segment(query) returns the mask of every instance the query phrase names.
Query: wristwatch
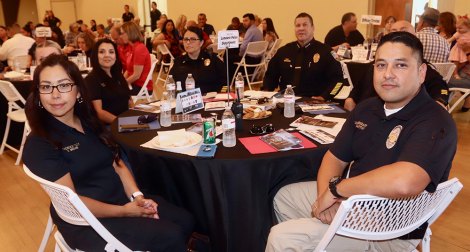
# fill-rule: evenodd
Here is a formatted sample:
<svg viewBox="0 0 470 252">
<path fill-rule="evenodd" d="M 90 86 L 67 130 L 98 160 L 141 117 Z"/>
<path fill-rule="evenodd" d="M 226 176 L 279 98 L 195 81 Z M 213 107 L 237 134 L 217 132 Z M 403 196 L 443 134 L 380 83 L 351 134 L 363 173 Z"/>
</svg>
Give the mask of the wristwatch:
<svg viewBox="0 0 470 252">
<path fill-rule="evenodd" d="M 132 202 L 139 196 L 144 196 L 144 195 L 141 191 L 137 191 L 133 193 L 130 198 L 131 202 Z"/>
<path fill-rule="evenodd" d="M 342 180 L 343 179 L 339 176 L 334 176 L 336 177 L 332 177 L 329 182 L 329 189 L 330 191 L 333 195 L 335 197 L 338 199 L 346 199 L 346 197 L 341 196 L 337 191 L 337 187 L 336 187 Z"/>
</svg>

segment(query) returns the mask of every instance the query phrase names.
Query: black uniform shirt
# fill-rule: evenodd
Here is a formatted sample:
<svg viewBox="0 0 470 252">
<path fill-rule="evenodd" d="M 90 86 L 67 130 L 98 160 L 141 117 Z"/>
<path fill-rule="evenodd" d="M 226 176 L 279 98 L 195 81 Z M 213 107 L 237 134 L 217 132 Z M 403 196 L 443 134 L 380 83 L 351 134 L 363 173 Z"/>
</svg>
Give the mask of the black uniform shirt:
<svg viewBox="0 0 470 252">
<path fill-rule="evenodd" d="M 359 104 L 352 112 L 330 148 L 331 153 L 344 162 L 354 161 L 350 170 L 350 177 L 357 176 L 375 169 L 379 167 L 401 161 L 411 162 L 419 166 L 426 171 L 431 178 L 431 182 L 425 189 L 430 192 L 434 192 L 438 184 L 447 180 L 456 150 L 457 138 L 457 131 L 454 122 L 448 112 L 429 97 L 425 89 L 421 88 L 420 92 L 404 107 L 399 111 L 387 117 L 384 111 L 384 102 L 377 97 L 371 98 Z"/>
<path fill-rule="evenodd" d="M 223 63 L 215 54 L 211 54 L 201 51 L 198 58 L 194 60 L 187 55 L 182 55 L 176 59 L 173 66 L 170 71 L 170 73 L 173 77 L 175 81 L 181 81 L 183 91 L 185 91 L 185 81 L 188 75 L 191 74 L 195 80 L 195 86 L 201 88 L 201 93 L 214 92 L 220 92 L 221 88 L 227 83 L 226 76 L 226 69 Z"/>
<path fill-rule="evenodd" d="M 107 111 L 116 116 L 128 110 L 129 101 L 130 97 L 130 91 L 127 85 L 126 81 L 122 75 L 116 80 L 113 79 L 106 74 L 97 71 L 93 71 L 86 76 L 85 80 L 89 93 L 91 100 L 102 100 L 102 108 Z"/>
<path fill-rule="evenodd" d="M 363 44 L 364 40 L 364 38 L 362 34 L 357 30 L 350 32 L 349 36 L 347 38 L 342 27 L 342 25 L 340 25 L 335 27 L 329 31 L 325 38 L 325 44 L 331 46 L 329 47 L 334 47 L 344 43 L 346 42 L 351 46 L 355 46 L 359 44 Z"/>
<path fill-rule="evenodd" d="M 89 197 L 96 200 L 111 204 L 117 204 L 122 205 L 130 201 L 125 194 L 123 185 L 113 166 L 113 156 L 112 152 L 99 138 L 90 128 L 83 124 L 84 134 L 62 123 L 52 116 L 48 116 L 47 125 L 50 129 L 52 139 L 61 145 L 60 149 L 46 139 L 38 136 L 33 133 L 29 135 L 25 144 L 23 155 L 23 161 L 34 174 L 45 179 L 53 182 L 67 174 L 70 173 L 76 191 L 78 195 Z"/>
<path fill-rule="evenodd" d="M 318 41 L 313 39 L 302 48 L 297 42 L 292 42 L 280 48 L 274 56 L 269 62 L 268 68 L 264 80 L 264 88 L 271 91 L 278 87 L 282 90 L 289 84 L 295 86 L 294 91 L 296 95 L 305 96 L 321 96 L 328 100 L 336 93 L 330 94 L 338 82 L 343 82 L 343 76 L 341 66 L 339 62 L 335 60 L 331 53 L 331 48 Z M 296 68 L 295 70 L 296 61 L 302 54 L 301 73 L 299 83 L 294 83 Z"/>
</svg>

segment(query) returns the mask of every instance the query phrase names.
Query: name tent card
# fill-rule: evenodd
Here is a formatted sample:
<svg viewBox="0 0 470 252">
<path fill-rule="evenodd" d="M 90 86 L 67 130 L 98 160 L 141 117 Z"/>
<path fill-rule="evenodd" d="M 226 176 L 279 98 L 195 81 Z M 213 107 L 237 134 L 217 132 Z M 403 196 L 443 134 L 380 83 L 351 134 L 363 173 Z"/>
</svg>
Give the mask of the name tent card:
<svg viewBox="0 0 470 252">
<path fill-rule="evenodd" d="M 239 46 L 239 31 L 237 30 L 226 30 L 224 31 L 219 31 L 218 36 L 218 49 L 234 48 L 238 48 Z"/>
<path fill-rule="evenodd" d="M 381 25 L 382 21 L 382 16 L 378 15 L 362 15 L 361 18 L 360 23 L 363 24 Z"/>
<path fill-rule="evenodd" d="M 52 32 L 50 27 L 38 27 L 35 29 L 35 33 L 36 37 L 52 37 Z"/>
<path fill-rule="evenodd" d="M 204 107 L 204 105 L 202 96 L 200 88 L 195 88 L 197 89 L 194 89 L 179 93 L 176 98 L 176 104 L 175 113 L 179 113 L 181 112 L 184 114 L 190 113 L 197 110 L 205 108 Z"/>
</svg>

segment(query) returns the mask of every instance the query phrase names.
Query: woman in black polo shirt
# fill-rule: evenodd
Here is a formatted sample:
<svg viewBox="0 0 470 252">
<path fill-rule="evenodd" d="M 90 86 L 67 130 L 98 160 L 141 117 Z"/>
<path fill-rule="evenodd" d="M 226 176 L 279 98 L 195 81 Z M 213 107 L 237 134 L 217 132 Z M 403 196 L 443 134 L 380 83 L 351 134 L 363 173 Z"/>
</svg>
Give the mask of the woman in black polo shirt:
<svg viewBox="0 0 470 252">
<path fill-rule="evenodd" d="M 186 241 L 193 229 L 193 217 L 183 209 L 174 206 L 159 197 L 147 198 L 140 192 L 129 170 L 119 158 L 117 149 L 109 135 L 102 127 L 92 107 L 80 72 L 76 65 L 60 55 L 51 55 L 45 59 L 35 71 L 33 83 L 34 88 L 26 103 L 26 115 L 32 130 L 25 144 L 23 159 L 32 172 L 43 178 L 68 187 L 75 191 L 90 210 L 113 235 L 132 250 L 149 251 L 186 251 Z M 72 225 L 62 220 L 51 205 L 51 216 L 65 240 L 70 247 L 86 251 L 96 251 L 105 249 L 105 241 L 89 226 Z"/>
<path fill-rule="evenodd" d="M 219 92 L 226 83 L 226 70 L 222 61 L 214 54 L 210 54 L 200 49 L 204 43 L 202 31 L 199 27 L 188 27 L 188 28 L 184 35 L 183 42 L 186 54 L 175 59 L 174 66 L 171 68 L 170 73 L 174 77 L 175 81 L 181 81 L 183 90 L 185 90 L 185 81 L 189 73 L 191 73 L 195 80 L 195 88 L 201 88 L 201 93 L 214 92 Z"/>
<path fill-rule="evenodd" d="M 116 44 L 109 39 L 101 39 L 94 46 L 91 57 L 91 64 L 93 69 L 85 79 L 90 98 L 100 120 L 106 124 L 112 123 L 116 118 L 120 114 L 132 107 L 133 105 L 129 89 L 125 78 L 122 73 L 122 66 L 118 56 L 118 52 Z"/>
</svg>

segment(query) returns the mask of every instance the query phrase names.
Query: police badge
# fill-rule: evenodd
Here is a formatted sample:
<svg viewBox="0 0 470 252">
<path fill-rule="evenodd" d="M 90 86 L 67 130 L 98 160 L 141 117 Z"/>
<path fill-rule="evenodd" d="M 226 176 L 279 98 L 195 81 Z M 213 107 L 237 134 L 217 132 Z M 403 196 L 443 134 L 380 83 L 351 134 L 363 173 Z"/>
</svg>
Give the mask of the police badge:
<svg viewBox="0 0 470 252">
<path fill-rule="evenodd" d="M 403 128 L 403 126 L 399 125 L 398 125 L 394 127 L 390 133 L 386 141 L 386 145 L 387 149 L 390 149 L 394 147 Z"/>
</svg>

